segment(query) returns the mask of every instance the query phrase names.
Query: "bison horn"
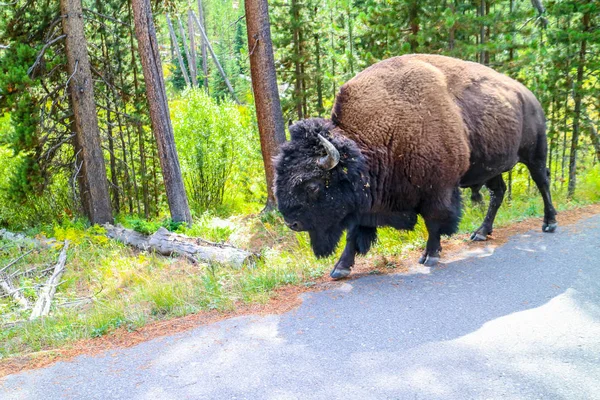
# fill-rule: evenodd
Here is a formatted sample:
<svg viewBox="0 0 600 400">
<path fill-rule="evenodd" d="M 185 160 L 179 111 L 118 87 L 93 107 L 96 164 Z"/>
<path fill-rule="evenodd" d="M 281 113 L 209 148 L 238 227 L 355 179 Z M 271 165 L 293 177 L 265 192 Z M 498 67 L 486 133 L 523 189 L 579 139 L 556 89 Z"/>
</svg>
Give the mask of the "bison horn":
<svg viewBox="0 0 600 400">
<path fill-rule="evenodd" d="M 339 152 L 332 143 L 319 134 L 318 133 L 318 137 L 327 152 L 327 156 L 321 157 L 317 162 L 320 167 L 326 170 L 330 170 L 334 168 L 339 162 L 340 156 Z"/>
</svg>

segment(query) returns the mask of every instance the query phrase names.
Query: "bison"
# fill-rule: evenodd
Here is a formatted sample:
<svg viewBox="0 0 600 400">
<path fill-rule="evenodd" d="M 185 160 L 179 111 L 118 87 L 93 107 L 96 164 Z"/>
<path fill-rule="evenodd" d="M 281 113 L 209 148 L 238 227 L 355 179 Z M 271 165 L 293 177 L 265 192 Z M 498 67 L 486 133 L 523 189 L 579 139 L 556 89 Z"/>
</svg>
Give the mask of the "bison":
<svg viewBox="0 0 600 400">
<path fill-rule="evenodd" d="M 532 93 L 520 83 L 483 65 L 437 55 L 406 55 L 382 61 L 369 67 L 342 86 L 336 98 L 330 119 L 313 118 L 300 121 L 289 127 L 291 140 L 284 144 L 276 160 L 275 191 L 279 209 L 288 227 L 295 231 L 307 231 L 316 257 L 329 256 L 334 252 L 343 232 L 347 231 L 345 249 L 330 274 L 334 280 L 348 276 L 357 254 L 366 254 L 377 238 L 377 227 L 389 226 L 399 229 L 412 229 L 421 215 L 428 231 L 428 241 L 419 262 L 428 266 L 437 265 L 441 253 L 440 236 L 456 233 L 461 216 L 460 187 L 471 187 L 475 195 L 483 184 L 490 190 L 490 202 L 486 217 L 470 239 L 483 241 L 492 233 L 494 219 L 507 189 L 501 174 L 520 162 L 525 163 L 542 196 L 544 203 L 543 232 L 552 232 L 557 228 L 556 212 L 552 204 L 546 165 L 547 149 L 544 114 L 540 104 Z"/>
</svg>

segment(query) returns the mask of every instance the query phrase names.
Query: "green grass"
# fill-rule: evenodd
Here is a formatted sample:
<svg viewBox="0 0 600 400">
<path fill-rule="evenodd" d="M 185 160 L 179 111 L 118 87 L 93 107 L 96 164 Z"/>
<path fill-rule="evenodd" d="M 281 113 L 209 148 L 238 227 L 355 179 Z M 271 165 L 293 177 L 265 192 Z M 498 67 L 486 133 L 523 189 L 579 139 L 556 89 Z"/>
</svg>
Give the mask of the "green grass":
<svg viewBox="0 0 600 400">
<path fill-rule="evenodd" d="M 70 239 L 71 245 L 68 253 L 67 270 L 56 294 L 55 305 L 91 296 L 94 302 L 75 308 L 53 307 L 50 317 L 0 329 L 0 359 L 57 348 L 80 339 L 100 337 L 120 329 L 133 331 L 149 323 L 208 310 L 231 310 L 240 304 L 267 302 L 277 288 L 287 285 L 312 285 L 314 281 L 328 272 L 343 248 L 343 241 L 334 256 L 319 261 L 312 255 L 308 235 L 304 233 L 297 234 L 287 229 L 278 213 L 274 213 L 224 217 L 205 214 L 197 218 L 192 227 L 174 226 L 166 219 L 148 222 L 129 218 L 118 219 L 126 226 L 152 233 L 161 226 L 193 236 L 200 236 L 215 242 L 227 241 L 260 252 L 262 257 L 253 265 L 238 269 L 215 265 L 193 265 L 183 260 L 137 252 L 105 237 L 102 227 L 86 227 L 82 221 L 66 222 L 59 225 L 39 227 L 29 234 L 43 233 L 59 240 Z M 414 231 L 400 232 L 393 229 L 380 229 L 378 242 L 367 257 L 379 272 L 394 266 L 387 257 L 404 257 L 407 252 L 424 246 L 428 234 L 420 220 Z M 503 204 L 496 219 L 496 227 L 531 217 L 541 217 L 543 213 L 542 199 L 534 187 L 527 188 L 527 177 L 516 176 L 513 188 L 513 200 Z M 600 167 L 595 167 L 580 177 L 576 200 L 567 200 L 563 190 L 554 191 L 554 203 L 560 211 L 600 201 Z M 7 272 L 36 267 L 40 270 L 54 263 L 60 251 L 60 245 L 55 248 L 33 251 Z M 467 193 L 463 194 L 465 206 L 460 232 L 466 233 L 478 228 L 488 207 L 471 206 Z M 29 312 L 21 312 L 11 298 L 1 297 L 0 302 L 0 324 L 26 319 Z M 27 250 L 0 240 L 0 267 Z M 46 278 L 24 277 L 16 284 L 27 287 L 24 293 L 32 302 L 36 296 L 35 285 L 42 283 Z"/>
</svg>

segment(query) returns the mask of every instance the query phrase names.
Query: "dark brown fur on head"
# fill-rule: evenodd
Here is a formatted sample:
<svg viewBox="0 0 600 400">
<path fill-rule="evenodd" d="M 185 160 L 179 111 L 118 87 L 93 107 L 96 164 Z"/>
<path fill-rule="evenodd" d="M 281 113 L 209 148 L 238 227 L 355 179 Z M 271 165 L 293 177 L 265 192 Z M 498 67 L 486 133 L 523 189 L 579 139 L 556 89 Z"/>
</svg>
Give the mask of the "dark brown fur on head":
<svg viewBox="0 0 600 400">
<path fill-rule="evenodd" d="M 279 209 L 288 225 L 293 226 L 295 230 L 308 231 L 310 235 L 312 248 L 317 256 L 327 256 L 333 253 L 344 229 L 358 216 L 359 212 L 369 208 L 370 198 L 367 189 L 367 175 L 365 159 L 354 142 L 346 137 L 336 133 L 336 127 L 328 120 L 316 118 L 298 122 L 290 127 L 291 140 L 283 145 L 280 154 L 276 160 L 276 174 L 275 189 Z M 319 139 L 319 134 L 332 143 L 340 153 L 340 161 L 332 170 L 326 170 L 320 167 L 317 161 L 326 155 L 326 151 Z"/>
</svg>

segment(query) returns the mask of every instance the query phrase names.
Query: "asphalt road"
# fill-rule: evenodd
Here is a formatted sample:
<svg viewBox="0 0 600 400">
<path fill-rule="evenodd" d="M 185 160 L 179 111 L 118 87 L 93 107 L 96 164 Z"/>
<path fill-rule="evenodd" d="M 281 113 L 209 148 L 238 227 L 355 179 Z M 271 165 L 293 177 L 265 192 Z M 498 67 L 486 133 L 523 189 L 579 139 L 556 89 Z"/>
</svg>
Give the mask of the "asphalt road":
<svg viewBox="0 0 600 400">
<path fill-rule="evenodd" d="M 425 268 L 408 275 L 371 276 L 342 283 L 333 290 L 307 294 L 301 307 L 284 315 L 239 317 L 97 356 L 83 356 L 42 369 L 6 377 L 0 384 L 0 399 L 161 399 L 587 399 L 600 399 L 600 215 L 550 234 L 534 232 L 513 237 L 506 245 L 477 253 L 430 270 Z"/>
</svg>

